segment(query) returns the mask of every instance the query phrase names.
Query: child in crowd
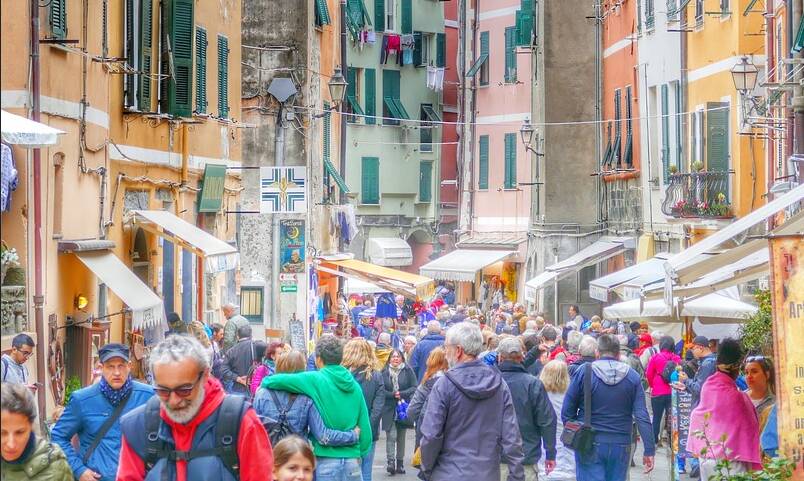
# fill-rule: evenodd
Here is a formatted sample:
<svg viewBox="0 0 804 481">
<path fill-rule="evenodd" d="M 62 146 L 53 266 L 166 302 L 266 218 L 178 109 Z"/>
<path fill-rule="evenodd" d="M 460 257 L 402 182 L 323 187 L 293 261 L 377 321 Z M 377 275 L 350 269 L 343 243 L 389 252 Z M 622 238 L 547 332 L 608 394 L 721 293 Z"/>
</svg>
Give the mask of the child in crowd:
<svg viewBox="0 0 804 481">
<path fill-rule="evenodd" d="M 315 456 L 309 442 L 298 436 L 292 435 L 283 439 L 273 447 L 274 464 L 273 473 L 273 481 L 312 481 L 315 468 Z"/>
</svg>

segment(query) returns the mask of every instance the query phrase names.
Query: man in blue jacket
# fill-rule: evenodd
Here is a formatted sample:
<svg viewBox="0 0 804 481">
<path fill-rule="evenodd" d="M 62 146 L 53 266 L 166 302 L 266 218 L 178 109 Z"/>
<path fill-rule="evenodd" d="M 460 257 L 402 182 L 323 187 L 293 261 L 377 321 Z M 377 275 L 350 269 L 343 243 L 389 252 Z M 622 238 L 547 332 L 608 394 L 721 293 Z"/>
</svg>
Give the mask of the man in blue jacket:
<svg viewBox="0 0 804 481">
<path fill-rule="evenodd" d="M 643 462 L 646 474 L 654 468 L 655 447 L 652 426 L 646 407 L 644 393 L 639 374 L 628 365 L 619 361 L 620 344 L 615 336 L 603 335 L 598 338 L 598 360 L 591 363 L 591 369 L 581 368 L 574 374 L 564 400 L 561 417 L 563 422 L 584 420 L 584 378 L 591 374 L 591 426 L 595 434 L 593 452 L 580 455 L 575 452 L 577 481 L 623 481 L 627 479 L 631 455 L 632 427 L 635 420 L 644 445 Z"/>
<path fill-rule="evenodd" d="M 427 328 L 427 333 L 419 342 L 414 349 L 411 356 L 410 365 L 416 374 L 418 381 L 421 381 L 426 371 L 427 360 L 430 354 L 436 347 L 443 346 L 446 338 L 441 334 L 441 324 L 436 320 L 428 321 Z"/>
<path fill-rule="evenodd" d="M 129 349 L 125 344 L 111 343 L 99 348 L 99 358 L 102 365 L 102 376 L 99 382 L 91 386 L 73 392 L 66 408 L 53 429 L 52 438 L 66 454 L 75 478 L 79 481 L 115 481 L 121 448 L 121 438 L 120 419 L 122 415 L 144 404 L 153 396 L 154 392 L 151 386 L 133 380 L 130 375 Z M 70 441 L 74 435 L 78 435 L 80 448 L 77 453 Z"/>
</svg>

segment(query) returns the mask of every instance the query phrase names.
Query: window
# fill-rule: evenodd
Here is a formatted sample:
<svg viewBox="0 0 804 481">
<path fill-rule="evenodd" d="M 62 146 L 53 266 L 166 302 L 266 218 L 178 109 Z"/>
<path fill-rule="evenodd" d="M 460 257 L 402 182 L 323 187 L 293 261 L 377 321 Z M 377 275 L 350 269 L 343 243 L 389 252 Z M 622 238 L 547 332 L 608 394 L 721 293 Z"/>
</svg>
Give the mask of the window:
<svg viewBox="0 0 804 481">
<path fill-rule="evenodd" d="M 228 90 L 228 59 L 229 53 L 228 42 L 228 38 L 218 34 L 218 109 L 219 111 L 218 116 L 221 118 L 227 118 L 229 113 Z"/>
<path fill-rule="evenodd" d="M 480 58 L 483 59 L 480 66 L 480 77 L 479 82 L 481 86 L 485 86 L 489 85 L 489 66 L 490 62 L 489 57 L 489 32 L 485 31 L 480 33 Z"/>
<path fill-rule="evenodd" d="M 49 17 L 50 31 L 52 38 L 59 39 L 65 39 L 67 34 L 67 23 L 66 6 L 67 0 L 50 0 Z"/>
<path fill-rule="evenodd" d="M 194 25 L 194 0 L 162 0 L 161 30 L 162 34 L 162 45 L 160 73 L 163 77 L 161 81 L 160 104 L 161 111 L 177 117 L 190 117 L 192 112 L 192 85 Z"/>
<path fill-rule="evenodd" d="M 671 164 L 670 153 L 670 123 L 669 100 L 669 90 L 667 84 L 662 84 L 661 87 L 661 146 L 661 159 L 663 174 L 663 178 L 666 185 L 669 181 L 670 165 Z"/>
<path fill-rule="evenodd" d="M 626 87 L 625 105 L 626 127 L 626 142 L 623 157 L 626 168 L 633 168 L 633 157 L 632 118 L 632 88 L 630 85 Z"/>
<path fill-rule="evenodd" d="M 379 158 L 375 157 L 362 157 L 361 186 L 361 204 L 379 204 Z"/>
<path fill-rule="evenodd" d="M 385 18 L 384 20 L 385 24 L 385 31 L 389 31 L 393 32 L 396 31 L 396 23 L 395 25 L 396 17 L 396 0 L 384 0 L 385 4 L 384 8 Z"/>
<path fill-rule="evenodd" d="M 254 286 L 241 286 L 240 305 L 240 314 L 244 317 L 251 323 L 263 323 L 264 291 L 264 287 Z"/>
<path fill-rule="evenodd" d="M 412 0 L 401 0 L 401 34 L 409 34 L 413 33 L 413 21 L 412 4 Z"/>
<path fill-rule="evenodd" d="M 702 27 L 704 20 L 704 0 L 695 0 L 695 21 L 696 27 Z"/>
<path fill-rule="evenodd" d="M 516 27 L 507 27 L 505 30 L 505 70 L 504 77 L 505 83 L 516 83 L 517 79 L 516 39 Z"/>
<path fill-rule="evenodd" d="M 620 168 L 622 160 L 621 153 L 622 140 L 621 121 L 621 89 L 616 89 L 614 92 L 614 124 L 615 128 L 614 141 L 610 162 L 615 168 Z"/>
<path fill-rule="evenodd" d="M 416 32 L 414 36 L 415 45 L 413 55 L 413 64 L 416 66 L 426 66 L 430 65 L 432 54 L 433 35 L 428 33 Z"/>
<path fill-rule="evenodd" d="M 534 15 L 533 0 L 522 0 L 520 10 L 516 11 L 515 20 L 516 18 L 517 38 L 517 46 L 530 46 L 533 38 L 534 24 Z"/>
<path fill-rule="evenodd" d="M 730 13 L 730 0 L 720 0 L 720 6 L 721 16 L 728 16 Z"/>
<path fill-rule="evenodd" d="M 505 147 L 504 157 L 505 161 L 505 166 L 504 189 L 517 189 L 516 154 L 516 140 L 517 134 L 513 133 L 507 133 L 505 136 L 504 148 Z"/>
<path fill-rule="evenodd" d="M 434 112 L 430 104 L 422 104 L 420 118 L 422 121 L 419 126 L 420 136 L 420 152 L 433 152 L 433 126 L 431 116 L 429 112 Z"/>
<path fill-rule="evenodd" d="M 680 17 L 680 10 L 678 4 L 678 0 L 666 0 L 667 14 L 667 21 L 678 21 Z"/>
<path fill-rule="evenodd" d="M 421 162 L 420 165 L 419 190 L 419 202 L 430 202 L 432 199 L 432 174 L 433 162 Z"/>
<path fill-rule="evenodd" d="M 151 74 L 152 68 L 153 26 L 153 17 L 152 2 L 137 0 L 125 0 L 125 22 L 124 51 L 129 64 L 133 70 L 142 73 L 138 74 L 129 74 L 125 75 L 124 106 L 128 109 L 134 109 L 144 112 L 151 112 L 152 86 Z"/>
<path fill-rule="evenodd" d="M 479 138 L 479 157 L 478 180 L 478 189 L 483 190 L 488 189 L 489 165 L 489 135 L 481 135 Z"/>
<path fill-rule="evenodd" d="M 645 0 L 645 24 L 647 30 L 652 30 L 655 25 L 655 15 L 654 0 Z"/>
<path fill-rule="evenodd" d="M 328 9 L 327 0 L 315 0 L 315 23 L 316 27 L 322 27 L 331 23 L 330 15 Z"/>
<path fill-rule="evenodd" d="M 410 118 L 400 99 L 400 72 L 396 70 L 383 70 L 383 115 L 386 119 L 382 122 L 386 125 L 399 125 L 399 119 L 404 120 L 409 120 Z"/>
<path fill-rule="evenodd" d="M 359 103 L 360 93 L 359 83 L 360 73 L 360 69 L 352 67 L 347 67 L 347 90 L 346 95 L 347 107 L 350 112 L 361 116 L 365 114 Z M 361 117 L 353 116 L 348 116 L 347 121 L 351 123 L 359 121 Z"/>
<path fill-rule="evenodd" d="M 364 83 L 365 105 L 365 112 L 366 116 L 364 120 L 365 124 L 375 124 L 376 120 L 375 118 L 376 114 L 376 73 L 375 69 L 370 69 L 366 68 L 364 71 Z"/>
<path fill-rule="evenodd" d="M 206 82 L 207 76 L 206 67 L 207 69 L 207 34 L 206 30 L 200 27 L 196 27 L 196 96 L 195 111 L 199 113 L 205 113 L 207 108 Z"/>
<path fill-rule="evenodd" d="M 436 33 L 436 67 L 442 68 L 446 66 L 445 62 L 446 60 L 446 37 L 444 33 Z"/>
</svg>

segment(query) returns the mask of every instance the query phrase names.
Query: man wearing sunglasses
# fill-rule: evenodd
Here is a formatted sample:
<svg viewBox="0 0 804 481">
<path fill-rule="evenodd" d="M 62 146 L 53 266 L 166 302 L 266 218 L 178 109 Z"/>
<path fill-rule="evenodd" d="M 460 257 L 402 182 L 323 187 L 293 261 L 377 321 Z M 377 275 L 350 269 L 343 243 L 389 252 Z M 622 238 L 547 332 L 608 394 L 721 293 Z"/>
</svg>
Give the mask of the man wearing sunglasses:
<svg viewBox="0 0 804 481">
<path fill-rule="evenodd" d="M 172 335 L 154 347 L 149 358 L 156 396 L 145 405 L 126 415 L 121 422 L 123 439 L 117 481 L 169 480 L 174 481 L 264 481 L 273 464 L 273 455 L 268 436 L 259 419 L 243 396 L 227 395 L 218 380 L 210 375 L 210 363 L 208 352 L 193 336 Z"/>
<path fill-rule="evenodd" d="M 3 354 L 1 361 L 2 363 L 0 375 L 3 383 L 8 383 L 23 384 L 35 391 L 35 386 L 30 377 L 29 372 L 25 364 L 32 356 L 35 345 L 33 340 L 28 334 L 17 334 L 12 341 L 12 349 L 10 354 Z"/>
</svg>

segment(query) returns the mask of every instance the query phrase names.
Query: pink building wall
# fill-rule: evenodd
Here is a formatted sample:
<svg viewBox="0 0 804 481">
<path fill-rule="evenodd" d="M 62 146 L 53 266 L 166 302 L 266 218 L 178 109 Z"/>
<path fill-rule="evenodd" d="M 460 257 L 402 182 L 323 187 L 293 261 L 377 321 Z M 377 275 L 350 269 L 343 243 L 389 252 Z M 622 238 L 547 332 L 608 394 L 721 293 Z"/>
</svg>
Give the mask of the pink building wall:
<svg viewBox="0 0 804 481">
<path fill-rule="evenodd" d="M 458 190 L 457 179 L 457 170 L 458 142 L 457 126 L 453 123 L 458 121 L 459 72 L 458 63 L 459 32 L 458 25 L 458 0 L 450 0 L 443 2 L 444 6 L 446 45 L 446 65 L 443 95 L 443 119 L 446 123 L 442 127 L 441 166 L 440 200 L 442 209 L 441 222 L 448 223 L 457 220 L 454 214 L 458 201 Z"/>
</svg>

